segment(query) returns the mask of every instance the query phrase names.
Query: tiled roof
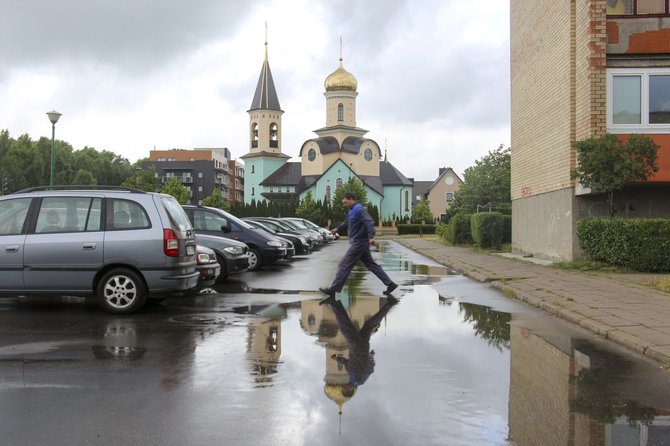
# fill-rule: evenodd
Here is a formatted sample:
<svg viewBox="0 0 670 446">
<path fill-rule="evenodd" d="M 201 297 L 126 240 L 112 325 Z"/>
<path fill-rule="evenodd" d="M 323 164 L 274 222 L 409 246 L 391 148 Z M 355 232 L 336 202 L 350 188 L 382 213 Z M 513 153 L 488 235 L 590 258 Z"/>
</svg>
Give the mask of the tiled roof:
<svg viewBox="0 0 670 446">
<path fill-rule="evenodd" d="M 282 186 L 298 186 L 301 180 L 301 163 L 297 162 L 287 162 L 260 183 L 261 186 L 273 186 L 277 185 Z"/>
<path fill-rule="evenodd" d="M 384 161 L 380 161 L 380 174 L 381 180 L 384 186 L 410 186 L 414 183 L 407 178 L 390 163 Z"/>
<path fill-rule="evenodd" d="M 281 111 L 281 108 L 278 99 L 267 57 L 263 64 L 252 103 L 249 111 L 253 110 L 264 109 Z"/>
</svg>

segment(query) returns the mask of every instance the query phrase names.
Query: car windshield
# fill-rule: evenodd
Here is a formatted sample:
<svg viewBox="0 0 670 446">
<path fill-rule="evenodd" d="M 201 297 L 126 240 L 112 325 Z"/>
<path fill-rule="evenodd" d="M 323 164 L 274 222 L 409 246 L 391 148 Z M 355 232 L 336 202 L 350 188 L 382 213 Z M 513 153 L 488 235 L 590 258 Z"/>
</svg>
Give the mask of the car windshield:
<svg viewBox="0 0 670 446">
<path fill-rule="evenodd" d="M 222 215 L 228 220 L 245 229 L 258 229 L 253 227 L 248 223 L 249 222 L 244 221 L 225 211 L 219 209 L 211 208 L 216 211 Z"/>
<path fill-rule="evenodd" d="M 295 224 L 293 221 L 286 220 L 282 220 L 282 224 L 283 223 L 290 228 L 294 230 L 297 229 L 304 229 Z"/>
</svg>

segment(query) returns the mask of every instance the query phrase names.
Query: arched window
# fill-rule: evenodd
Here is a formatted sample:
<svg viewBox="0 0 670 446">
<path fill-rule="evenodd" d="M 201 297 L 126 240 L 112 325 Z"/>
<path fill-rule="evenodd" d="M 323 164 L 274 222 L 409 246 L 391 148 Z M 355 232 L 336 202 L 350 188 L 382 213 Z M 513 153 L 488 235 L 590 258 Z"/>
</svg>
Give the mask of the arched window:
<svg viewBox="0 0 670 446">
<path fill-rule="evenodd" d="M 255 187 L 252 187 L 251 190 L 251 195 L 254 196 L 255 194 Z"/>
<path fill-rule="evenodd" d="M 331 200 L 331 187 L 332 186 L 328 185 L 326 187 L 326 198 L 327 202 L 330 202 Z"/>
<path fill-rule="evenodd" d="M 270 126 L 270 147 L 273 148 L 278 148 L 278 127 L 276 123 L 272 123 Z"/>
<path fill-rule="evenodd" d="M 258 146 L 258 136 L 259 138 L 258 131 L 258 124 L 253 122 L 251 130 L 252 134 L 251 147 L 253 148 L 257 148 Z"/>
<path fill-rule="evenodd" d="M 337 178 L 336 181 L 336 189 L 342 186 L 343 182 L 342 178 Z"/>
<path fill-rule="evenodd" d="M 409 191 L 405 191 L 405 211 L 409 211 Z"/>
<path fill-rule="evenodd" d="M 343 121 L 344 119 L 344 107 L 342 103 L 339 103 L 338 106 L 338 121 Z"/>
</svg>

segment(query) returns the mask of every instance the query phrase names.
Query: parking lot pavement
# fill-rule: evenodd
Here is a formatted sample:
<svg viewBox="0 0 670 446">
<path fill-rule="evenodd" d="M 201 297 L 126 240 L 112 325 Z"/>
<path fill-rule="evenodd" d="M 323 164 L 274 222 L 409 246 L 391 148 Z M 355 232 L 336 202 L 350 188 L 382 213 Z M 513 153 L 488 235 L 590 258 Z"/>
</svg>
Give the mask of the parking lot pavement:
<svg viewBox="0 0 670 446">
<path fill-rule="evenodd" d="M 430 238 L 396 239 L 397 242 L 442 264 L 450 267 L 473 279 L 489 283 L 509 297 L 518 299 L 578 325 L 600 336 L 654 359 L 666 367 L 670 367 L 670 295 L 639 283 L 639 279 L 627 281 L 621 276 L 596 275 L 575 271 L 560 270 L 547 265 L 524 261 L 499 255 L 476 253 L 467 248 L 443 245 Z"/>
</svg>

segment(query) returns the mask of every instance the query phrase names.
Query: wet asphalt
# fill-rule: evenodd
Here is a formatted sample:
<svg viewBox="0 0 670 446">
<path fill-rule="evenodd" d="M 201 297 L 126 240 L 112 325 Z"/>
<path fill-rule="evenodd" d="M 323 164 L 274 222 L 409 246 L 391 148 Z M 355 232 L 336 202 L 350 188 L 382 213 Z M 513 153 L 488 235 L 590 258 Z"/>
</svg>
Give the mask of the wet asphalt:
<svg viewBox="0 0 670 446">
<path fill-rule="evenodd" d="M 0 298 L 0 445 L 208 445 L 212 444 L 329 445 L 367 444 L 374 445 L 504 445 L 633 444 L 634 438 L 644 438 L 648 445 L 670 444 L 670 376 L 655 363 L 603 341 L 586 332 L 506 297 L 486 284 L 473 281 L 389 240 L 373 255 L 400 286 L 391 299 L 384 296 L 381 281 L 359 268 L 334 302 L 323 304 L 317 287 L 330 284 L 347 241 L 339 241 L 307 256 L 259 271 L 239 274 L 197 296 L 168 299 L 127 317 L 104 314 L 91 299 L 67 297 Z"/>
</svg>

